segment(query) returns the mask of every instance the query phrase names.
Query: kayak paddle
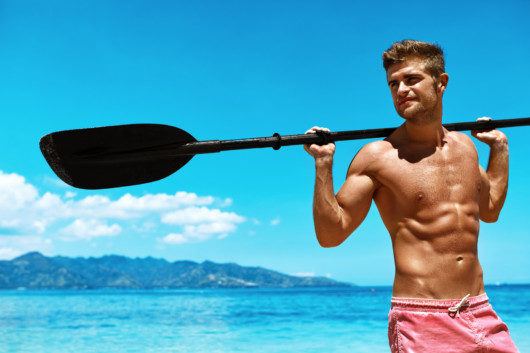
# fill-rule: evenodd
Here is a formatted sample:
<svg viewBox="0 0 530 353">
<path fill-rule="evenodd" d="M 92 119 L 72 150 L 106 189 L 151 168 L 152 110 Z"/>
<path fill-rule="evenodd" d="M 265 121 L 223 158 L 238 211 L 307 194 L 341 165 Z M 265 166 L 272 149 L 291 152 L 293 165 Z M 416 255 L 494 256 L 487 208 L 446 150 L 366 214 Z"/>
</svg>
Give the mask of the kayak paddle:
<svg viewBox="0 0 530 353">
<path fill-rule="evenodd" d="M 220 140 L 198 141 L 188 133 L 176 127 L 158 124 L 131 124 L 54 132 L 42 137 L 40 141 L 40 148 L 46 160 L 58 177 L 71 186 L 84 189 L 99 189 L 119 187 L 146 183 L 162 179 L 172 174 L 181 168 L 196 154 L 211 153 L 230 150 L 271 147 L 276 150 L 283 146 L 310 144 L 326 144 L 330 142 L 349 140 L 387 137 L 397 128 L 390 128 L 316 133 L 281 136 L 278 132 L 269 137 L 229 140 Z M 487 130 L 497 128 L 530 125 L 530 118 L 511 119 L 445 124 L 444 127 L 452 131 L 475 130 Z"/>
</svg>

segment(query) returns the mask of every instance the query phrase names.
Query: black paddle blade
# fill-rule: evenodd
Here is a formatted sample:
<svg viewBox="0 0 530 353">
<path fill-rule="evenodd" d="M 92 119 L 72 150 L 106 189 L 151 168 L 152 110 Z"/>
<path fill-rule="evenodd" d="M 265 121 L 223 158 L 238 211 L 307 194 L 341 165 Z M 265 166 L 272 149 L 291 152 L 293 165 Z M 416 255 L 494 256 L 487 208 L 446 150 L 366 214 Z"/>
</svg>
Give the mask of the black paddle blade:
<svg viewBox="0 0 530 353">
<path fill-rule="evenodd" d="M 55 132 L 44 136 L 40 141 L 40 148 L 46 160 L 58 177 L 68 184 L 77 188 L 88 189 L 98 189 L 119 187 L 146 183 L 162 179 L 170 175 L 186 164 L 194 155 L 176 155 L 175 149 L 183 144 L 197 141 L 191 135 L 184 131 L 175 127 L 157 124 L 132 124 Z"/>
</svg>

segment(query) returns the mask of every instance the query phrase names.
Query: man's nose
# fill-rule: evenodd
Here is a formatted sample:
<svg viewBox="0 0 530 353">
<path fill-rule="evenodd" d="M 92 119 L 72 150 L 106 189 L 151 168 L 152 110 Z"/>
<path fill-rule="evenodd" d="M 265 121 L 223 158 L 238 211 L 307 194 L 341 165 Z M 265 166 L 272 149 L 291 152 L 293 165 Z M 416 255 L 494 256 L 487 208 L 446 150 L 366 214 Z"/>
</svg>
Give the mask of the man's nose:
<svg viewBox="0 0 530 353">
<path fill-rule="evenodd" d="M 408 94 L 409 90 L 409 88 L 404 82 L 400 82 L 398 88 L 397 92 L 398 96 L 406 96 Z"/>
</svg>

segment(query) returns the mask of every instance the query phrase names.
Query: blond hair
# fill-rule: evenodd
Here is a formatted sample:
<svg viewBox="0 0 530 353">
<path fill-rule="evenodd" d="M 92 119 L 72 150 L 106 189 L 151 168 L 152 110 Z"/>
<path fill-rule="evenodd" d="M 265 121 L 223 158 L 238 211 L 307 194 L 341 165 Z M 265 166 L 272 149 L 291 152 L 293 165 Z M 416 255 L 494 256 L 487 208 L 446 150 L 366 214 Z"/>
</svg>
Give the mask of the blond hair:
<svg viewBox="0 0 530 353">
<path fill-rule="evenodd" d="M 443 51 L 439 45 L 435 43 L 429 43 L 418 41 L 405 39 L 400 42 L 394 42 L 390 48 L 383 52 L 382 58 L 383 60 L 383 65 L 386 71 L 393 64 L 402 62 L 408 59 L 415 58 L 419 59 L 424 63 L 425 67 L 436 82 L 441 74 L 445 72 L 445 65 Z"/>
</svg>

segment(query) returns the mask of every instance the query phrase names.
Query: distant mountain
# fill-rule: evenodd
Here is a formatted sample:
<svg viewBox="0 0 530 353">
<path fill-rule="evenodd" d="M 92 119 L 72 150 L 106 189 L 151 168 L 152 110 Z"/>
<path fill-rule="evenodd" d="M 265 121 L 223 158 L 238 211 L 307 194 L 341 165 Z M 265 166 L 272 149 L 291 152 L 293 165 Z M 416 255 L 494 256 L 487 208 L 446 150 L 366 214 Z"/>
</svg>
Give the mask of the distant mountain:
<svg viewBox="0 0 530 353">
<path fill-rule="evenodd" d="M 31 252 L 9 261 L 0 261 L 0 289 L 14 289 L 18 288 L 37 289 L 84 289 L 107 288 L 132 288 L 136 289 L 159 288 L 233 288 L 256 287 L 337 287 L 351 286 L 351 284 L 339 282 L 323 277 L 302 277 L 292 276 L 259 267 L 244 267 L 234 263 L 220 264 L 209 261 L 198 263 L 190 261 L 181 261 L 169 262 L 163 259 L 147 258 L 132 258 L 114 255 L 97 258 L 71 258 L 59 256 L 53 257 L 47 257 L 37 252 Z"/>
</svg>

